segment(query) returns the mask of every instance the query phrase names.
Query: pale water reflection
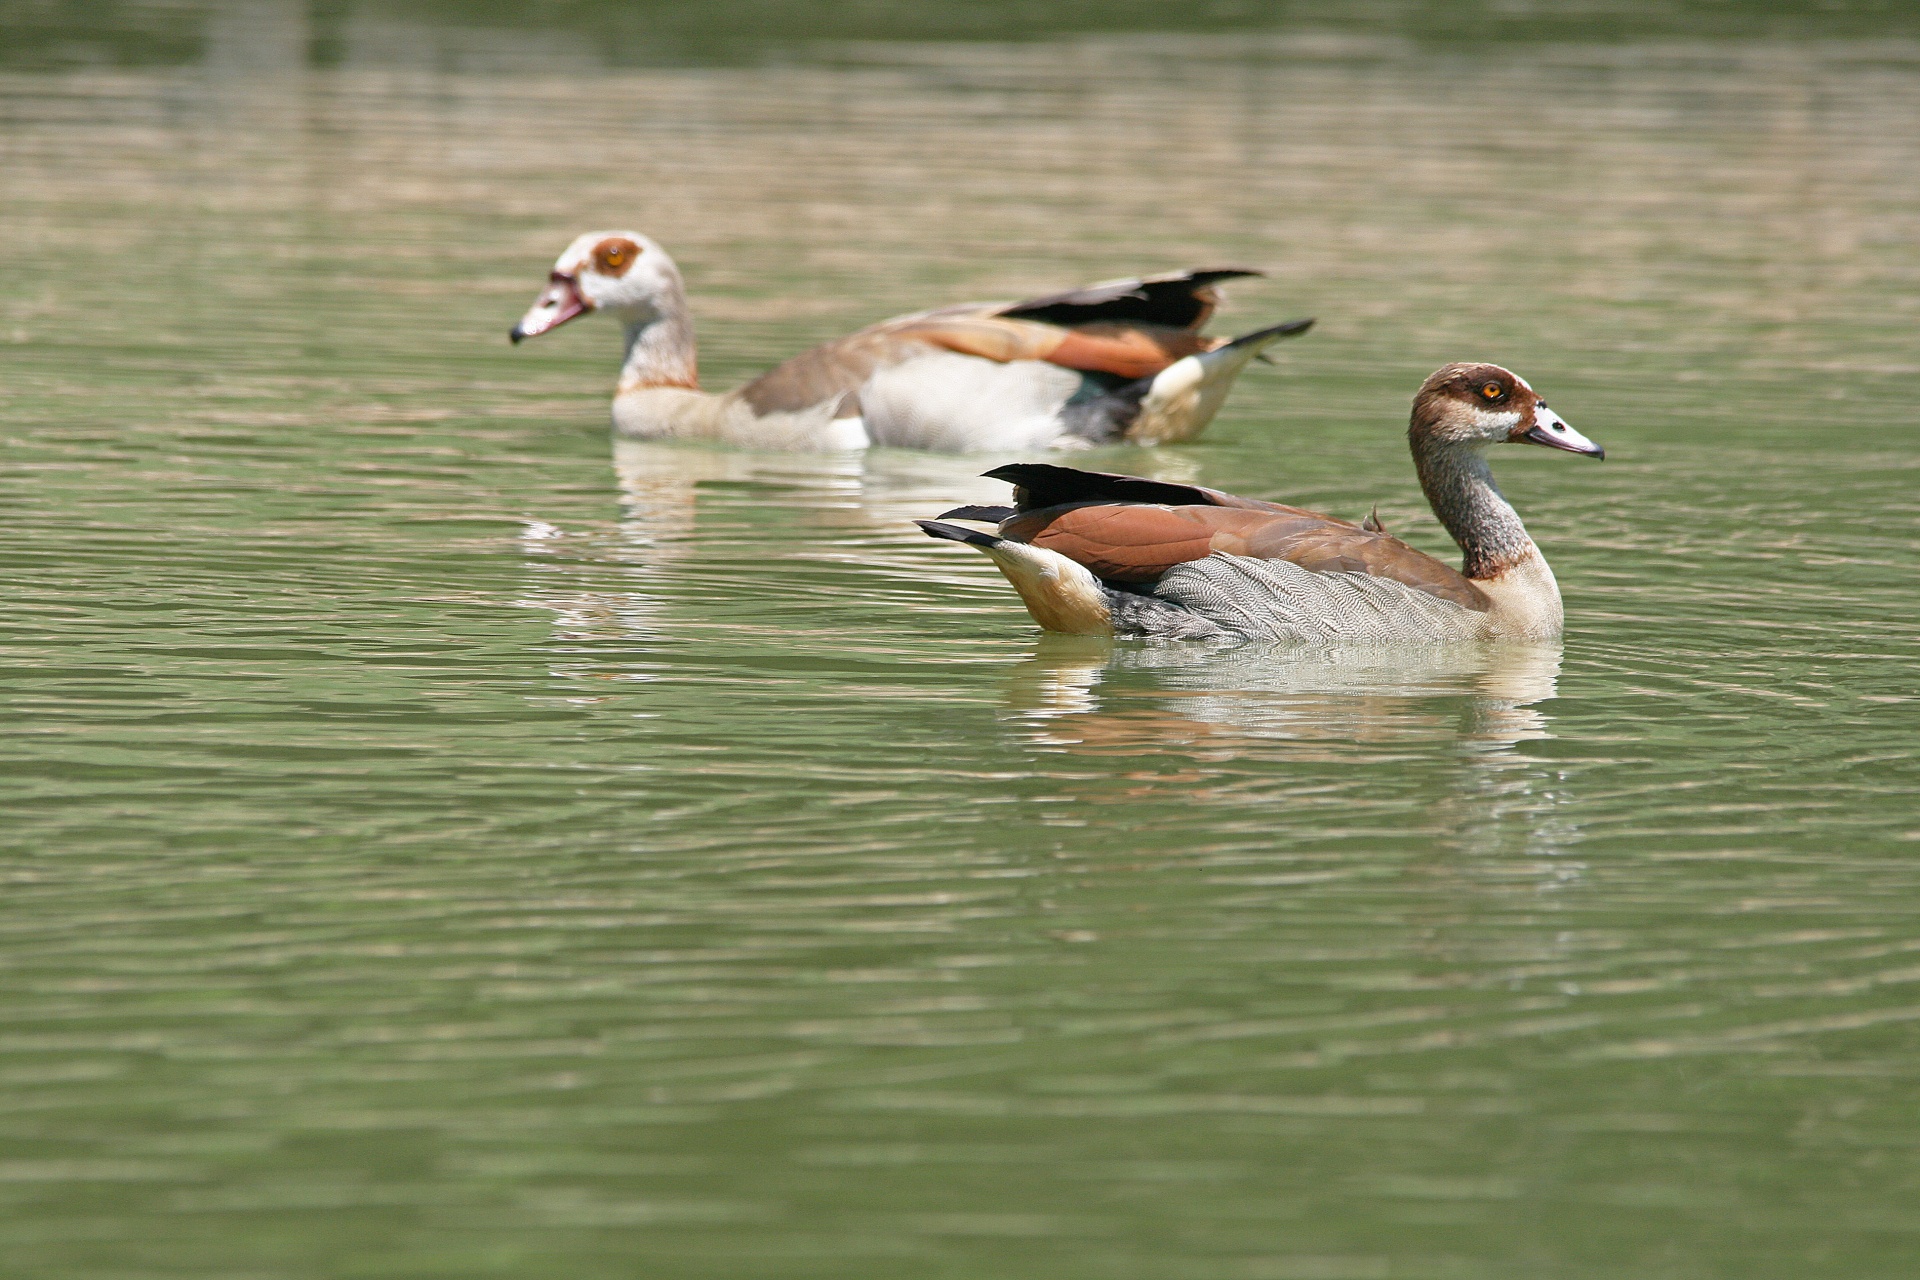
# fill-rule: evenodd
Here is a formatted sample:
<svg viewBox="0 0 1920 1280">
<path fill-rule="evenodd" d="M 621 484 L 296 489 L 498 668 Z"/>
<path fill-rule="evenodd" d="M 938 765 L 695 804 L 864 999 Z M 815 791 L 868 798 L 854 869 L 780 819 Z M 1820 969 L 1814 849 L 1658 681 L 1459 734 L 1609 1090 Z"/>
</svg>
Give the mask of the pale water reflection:
<svg viewBox="0 0 1920 1280">
<path fill-rule="evenodd" d="M 1025 459 L 1030 455 L 946 454 L 891 449 L 825 454 L 764 453 L 675 443 L 616 440 L 613 445 L 614 470 L 623 500 L 623 522 L 641 545 L 653 545 L 692 535 L 700 526 L 700 493 L 704 487 L 723 520 L 736 514 L 743 490 L 757 495 L 769 506 L 788 505 L 825 513 L 883 537 L 892 535 L 925 552 L 925 539 L 912 522 L 964 503 L 1009 503 L 1010 486 L 982 474 L 1001 463 Z M 1197 482 L 1201 463 L 1190 454 L 1165 449 L 1115 448 L 1075 453 L 1073 464 L 1176 482 Z M 796 543 L 805 543 L 807 528 L 794 531 Z M 923 564 L 941 563 L 929 555 Z"/>
<path fill-rule="evenodd" d="M 1036 722 L 1034 742 L 1091 751 L 1195 750 L 1228 758 L 1250 740 L 1456 741 L 1495 749 L 1549 736 L 1547 715 L 1537 705 L 1554 697 L 1562 657 L 1560 646 L 1439 646 L 1429 649 L 1303 648 L 1254 643 L 1225 647 L 1046 636 L 1037 641 L 1034 655 L 1015 666 L 1008 685 L 1008 708 Z M 1148 677 L 1114 686 L 1113 677 L 1123 673 Z"/>
</svg>

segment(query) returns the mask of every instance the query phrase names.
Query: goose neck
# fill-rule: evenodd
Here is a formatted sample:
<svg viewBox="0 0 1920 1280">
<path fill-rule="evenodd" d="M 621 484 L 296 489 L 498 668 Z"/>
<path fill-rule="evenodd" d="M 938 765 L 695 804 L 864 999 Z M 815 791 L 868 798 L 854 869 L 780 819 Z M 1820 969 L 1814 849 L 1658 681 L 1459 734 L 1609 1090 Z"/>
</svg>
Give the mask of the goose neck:
<svg viewBox="0 0 1920 1280">
<path fill-rule="evenodd" d="M 625 328 L 625 356 L 617 390 L 618 394 L 649 387 L 671 386 L 697 389 L 696 347 L 691 319 L 679 299 L 668 299 L 664 305 L 631 311 L 622 316 Z"/>
<path fill-rule="evenodd" d="M 1498 490 L 1485 455 L 1485 446 L 1475 443 L 1447 443 L 1415 439 L 1414 454 L 1421 485 L 1434 512 L 1463 552 L 1463 573 L 1472 580 L 1491 579 L 1538 553 L 1517 512 Z"/>
</svg>

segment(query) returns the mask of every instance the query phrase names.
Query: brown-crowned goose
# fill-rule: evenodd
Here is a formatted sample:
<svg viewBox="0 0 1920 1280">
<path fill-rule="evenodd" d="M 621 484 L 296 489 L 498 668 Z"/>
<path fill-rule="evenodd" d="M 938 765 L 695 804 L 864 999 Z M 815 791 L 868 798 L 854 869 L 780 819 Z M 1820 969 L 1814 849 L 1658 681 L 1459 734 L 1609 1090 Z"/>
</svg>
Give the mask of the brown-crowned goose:
<svg viewBox="0 0 1920 1280">
<path fill-rule="evenodd" d="M 1042 627 L 1068 633 L 1396 644 L 1502 639 L 1552 640 L 1563 632 L 1563 611 L 1556 581 L 1544 557 L 1493 480 L 1485 453 L 1495 443 L 1535 444 L 1599 458 L 1604 452 L 1551 411 L 1524 379 L 1494 364 L 1450 364 L 1429 376 L 1415 398 L 1408 435 L 1419 479 L 1433 510 L 1461 548 L 1465 562 L 1458 571 L 1381 530 L 1293 507 L 1236 497 L 1209 489 L 1037 464 L 1011 464 L 986 473 L 1015 484 L 1015 508 L 963 507 L 920 525 L 931 536 L 975 545 L 998 565 Z M 996 521 L 995 534 L 941 522 L 950 519 Z"/>
<path fill-rule="evenodd" d="M 1271 343 L 1310 328 L 1311 320 L 1290 321 L 1229 340 L 1199 333 L 1218 303 L 1217 281 L 1261 273 L 1242 269 L 1198 270 L 1098 285 L 1025 302 L 958 305 L 887 320 L 794 357 L 734 391 L 714 396 L 698 389 L 693 329 L 680 272 L 660 245 L 635 232 L 591 232 L 576 239 L 555 263 L 548 285 L 509 336 L 517 343 L 592 311 L 609 312 L 625 326 L 626 354 L 613 405 L 614 430 L 627 438 L 689 437 L 769 449 L 824 450 L 886 445 L 956 452 L 1078 446 L 1109 441 L 1154 444 L 1189 439 L 1211 421 L 1240 370 Z"/>
</svg>

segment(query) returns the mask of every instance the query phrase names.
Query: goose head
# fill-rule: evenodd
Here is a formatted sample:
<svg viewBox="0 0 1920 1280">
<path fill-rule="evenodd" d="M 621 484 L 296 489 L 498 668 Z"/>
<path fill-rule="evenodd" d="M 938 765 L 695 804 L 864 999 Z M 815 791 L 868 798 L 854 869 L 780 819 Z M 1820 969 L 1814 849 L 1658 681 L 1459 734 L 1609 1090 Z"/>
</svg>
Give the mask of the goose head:
<svg viewBox="0 0 1920 1280">
<path fill-rule="evenodd" d="M 1604 459 L 1604 450 L 1554 413 L 1524 378 L 1496 364 L 1456 363 L 1442 367 L 1427 378 L 1415 398 L 1409 434 L 1417 454 L 1439 446 L 1477 450 L 1499 443 L 1531 444 Z"/>
<path fill-rule="evenodd" d="M 509 335 L 513 343 L 542 334 L 593 310 L 610 312 L 630 325 L 646 323 L 684 308 L 684 287 L 676 264 L 656 242 L 633 231 L 602 231 L 585 233 L 574 240 L 555 262 L 548 284 Z"/>
</svg>

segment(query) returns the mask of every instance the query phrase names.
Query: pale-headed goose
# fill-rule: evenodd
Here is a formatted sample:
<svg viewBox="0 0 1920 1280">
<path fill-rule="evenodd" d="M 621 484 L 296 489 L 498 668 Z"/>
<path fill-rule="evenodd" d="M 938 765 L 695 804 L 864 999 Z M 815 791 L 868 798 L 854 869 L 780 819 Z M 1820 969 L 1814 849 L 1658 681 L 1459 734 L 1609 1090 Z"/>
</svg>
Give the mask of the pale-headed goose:
<svg viewBox="0 0 1920 1280">
<path fill-rule="evenodd" d="M 1462 549 L 1464 562 L 1458 571 L 1373 526 L 1202 488 L 1037 464 L 1006 465 L 986 474 L 1015 484 L 1015 508 L 963 507 L 920 525 L 930 536 L 972 544 L 990 557 L 1019 592 L 1036 621 L 1050 630 L 1081 634 L 1401 644 L 1500 639 L 1553 640 L 1563 633 L 1563 611 L 1555 577 L 1495 482 L 1485 456 L 1490 445 L 1529 443 L 1599 458 L 1604 452 L 1552 412 L 1524 379 L 1494 364 L 1451 364 L 1430 375 L 1415 397 L 1408 436 L 1421 485 L 1435 513 Z M 940 522 L 950 518 L 999 522 L 996 534 Z"/>
<path fill-rule="evenodd" d="M 794 357 L 737 390 L 713 396 L 698 389 L 693 328 L 680 271 L 659 244 L 635 232 L 592 232 L 576 238 L 554 265 L 548 285 L 510 335 L 516 344 L 591 311 L 607 312 L 626 326 L 626 356 L 612 409 L 615 432 L 626 438 L 698 437 L 758 448 L 810 450 L 860 448 L 876 444 L 957 452 L 1079 446 L 1110 441 L 1152 444 L 1191 439 L 1213 418 L 1238 372 L 1269 344 L 1308 329 L 1312 320 L 1296 320 L 1227 340 L 1198 333 L 1218 303 L 1216 282 L 1260 272 L 1220 268 L 1113 282 L 1025 302 L 958 305 L 887 320 Z"/>
</svg>

